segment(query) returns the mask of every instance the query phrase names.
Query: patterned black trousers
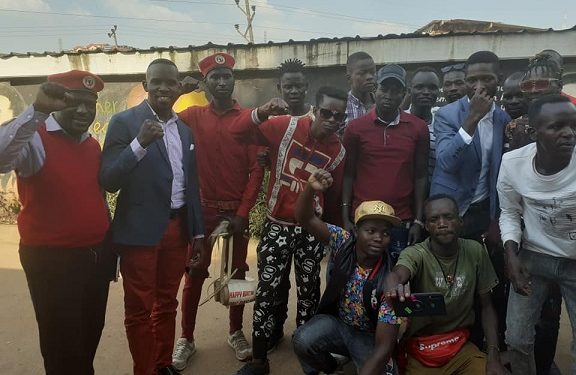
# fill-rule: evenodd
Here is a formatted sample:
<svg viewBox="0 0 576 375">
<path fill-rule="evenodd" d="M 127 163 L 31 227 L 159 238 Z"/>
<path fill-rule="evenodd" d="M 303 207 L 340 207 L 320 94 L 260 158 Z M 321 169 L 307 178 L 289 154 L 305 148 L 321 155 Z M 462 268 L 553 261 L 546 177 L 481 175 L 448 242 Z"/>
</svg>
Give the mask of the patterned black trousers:
<svg viewBox="0 0 576 375">
<path fill-rule="evenodd" d="M 320 296 L 320 265 L 323 255 L 323 245 L 299 226 L 282 225 L 268 220 L 265 225 L 263 235 L 257 249 L 258 283 L 254 308 L 253 323 L 253 356 L 257 359 L 266 358 L 266 345 L 276 321 L 274 305 L 278 297 L 278 290 L 288 268 L 288 264 L 293 256 L 294 260 L 297 291 L 297 316 L 296 320 L 298 327 L 311 319 L 317 309 Z"/>
</svg>

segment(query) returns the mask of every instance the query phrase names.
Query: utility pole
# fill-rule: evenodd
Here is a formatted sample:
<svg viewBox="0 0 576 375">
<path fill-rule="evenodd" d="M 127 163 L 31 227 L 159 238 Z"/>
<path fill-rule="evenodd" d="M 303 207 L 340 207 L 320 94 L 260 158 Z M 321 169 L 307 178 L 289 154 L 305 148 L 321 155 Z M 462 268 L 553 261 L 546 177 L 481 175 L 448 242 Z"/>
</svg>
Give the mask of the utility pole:
<svg viewBox="0 0 576 375">
<path fill-rule="evenodd" d="M 111 32 L 107 34 L 108 36 L 109 37 L 114 39 L 114 43 L 116 48 L 118 47 L 117 36 L 117 32 L 116 34 L 117 29 L 117 25 L 113 25 L 115 26 L 111 29 Z"/>
<path fill-rule="evenodd" d="M 245 0 L 245 6 L 243 9 L 239 4 L 241 0 L 235 0 L 237 7 L 245 14 L 247 21 L 247 25 L 246 29 L 243 33 L 240 31 L 239 24 L 234 25 L 237 32 L 247 41 L 254 44 L 253 29 L 252 23 L 255 15 L 256 6 L 250 6 L 250 0 Z"/>
</svg>

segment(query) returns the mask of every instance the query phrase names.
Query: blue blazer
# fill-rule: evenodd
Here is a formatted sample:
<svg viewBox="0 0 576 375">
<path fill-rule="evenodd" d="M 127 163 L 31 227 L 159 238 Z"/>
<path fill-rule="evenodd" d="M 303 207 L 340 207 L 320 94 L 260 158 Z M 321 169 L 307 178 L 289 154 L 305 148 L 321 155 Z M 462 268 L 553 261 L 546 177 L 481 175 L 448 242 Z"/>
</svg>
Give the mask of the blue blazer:
<svg viewBox="0 0 576 375">
<path fill-rule="evenodd" d="M 467 95 L 459 100 L 443 107 L 436 112 L 433 126 L 436 139 L 436 164 L 431 185 L 430 195 L 444 193 L 454 197 L 459 207 L 460 213 L 465 212 L 470 205 L 476 189 L 481 171 L 482 153 L 478 132 L 474 133 L 473 140 L 470 144 L 466 144 L 458 132 L 469 114 L 470 106 Z M 493 114 L 493 141 L 489 175 L 490 213 L 492 218 L 496 218 L 498 214 L 498 203 L 496 185 L 503 152 L 504 127 L 511 121 L 510 117 L 497 106 Z"/>
<path fill-rule="evenodd" d="M 137 246 L 153 246 L 158 244 L 167 228 L 170 218 L 172 183 L 173 175 L 164 141 L 160 139 L 148 146 L 146 156 L 138 162 L 129 144 L 136 138 L 143 122 L 147 119 L 157 120 L 146 101 L 137 106 L 116 114 L 111 118 L 104 143 L 99 181 L 106 191 L 113 192 L 120 190 L 112 226 L 112 238 L 114 243 Z M 182 121 L 178 120 L 177 125 L 182 144 L 184 174 L 186 182 L 187 224 L 189 241 L 195 236 L 204 234 L 198 179 L 193 138 L 191 131 Z"/>
</svg>

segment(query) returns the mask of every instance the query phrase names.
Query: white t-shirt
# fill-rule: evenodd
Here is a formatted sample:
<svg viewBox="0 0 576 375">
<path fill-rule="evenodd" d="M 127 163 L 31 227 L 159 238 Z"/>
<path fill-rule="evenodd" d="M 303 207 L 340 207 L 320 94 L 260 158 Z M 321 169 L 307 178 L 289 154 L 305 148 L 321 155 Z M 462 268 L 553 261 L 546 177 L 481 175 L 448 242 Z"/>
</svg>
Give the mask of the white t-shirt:
<svg viewBox="0 0 576 375">
<path fill-rule="evenodd" d="M 534 163 L 537 145 L 533 143 L 503 155 L 497 186 L 500 204 L 502 210 L 500 218 L 500 226 L 503 243 L 509 240 L 521 243 L 525 249 L 554 256 L 576 259 L 576 149 L 568 166 L 554 175 L 546 176 L 537 172 Z M 521 230 L 521 221 L 522 217 L 525 224 L 525 230 Z"/>
</svg>

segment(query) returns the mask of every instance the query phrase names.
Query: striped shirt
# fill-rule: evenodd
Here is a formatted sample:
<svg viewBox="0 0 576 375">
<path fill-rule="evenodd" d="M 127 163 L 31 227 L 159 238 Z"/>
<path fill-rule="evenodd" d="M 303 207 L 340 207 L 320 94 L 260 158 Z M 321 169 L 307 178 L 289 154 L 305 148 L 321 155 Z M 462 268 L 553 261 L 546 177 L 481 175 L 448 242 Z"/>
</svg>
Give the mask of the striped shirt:
<svg viewBox="0 0 576 375">
<path fill-rule="evenodd" d="M 430 120 L 426 122 L 428 128 L 430 140 L 429 163 L 428 161 L 429 180 L 427 181 L 431 182 L 434 170 L 436 164 L 435 145 L 435 140 L 436 138 L 434 134 L 434 119 L 436 111 L 441 107 L 432 107 L 431 112 L 432 116 Z M 412 114 L 411 107 L 405 112 Z"/>
</svg>

